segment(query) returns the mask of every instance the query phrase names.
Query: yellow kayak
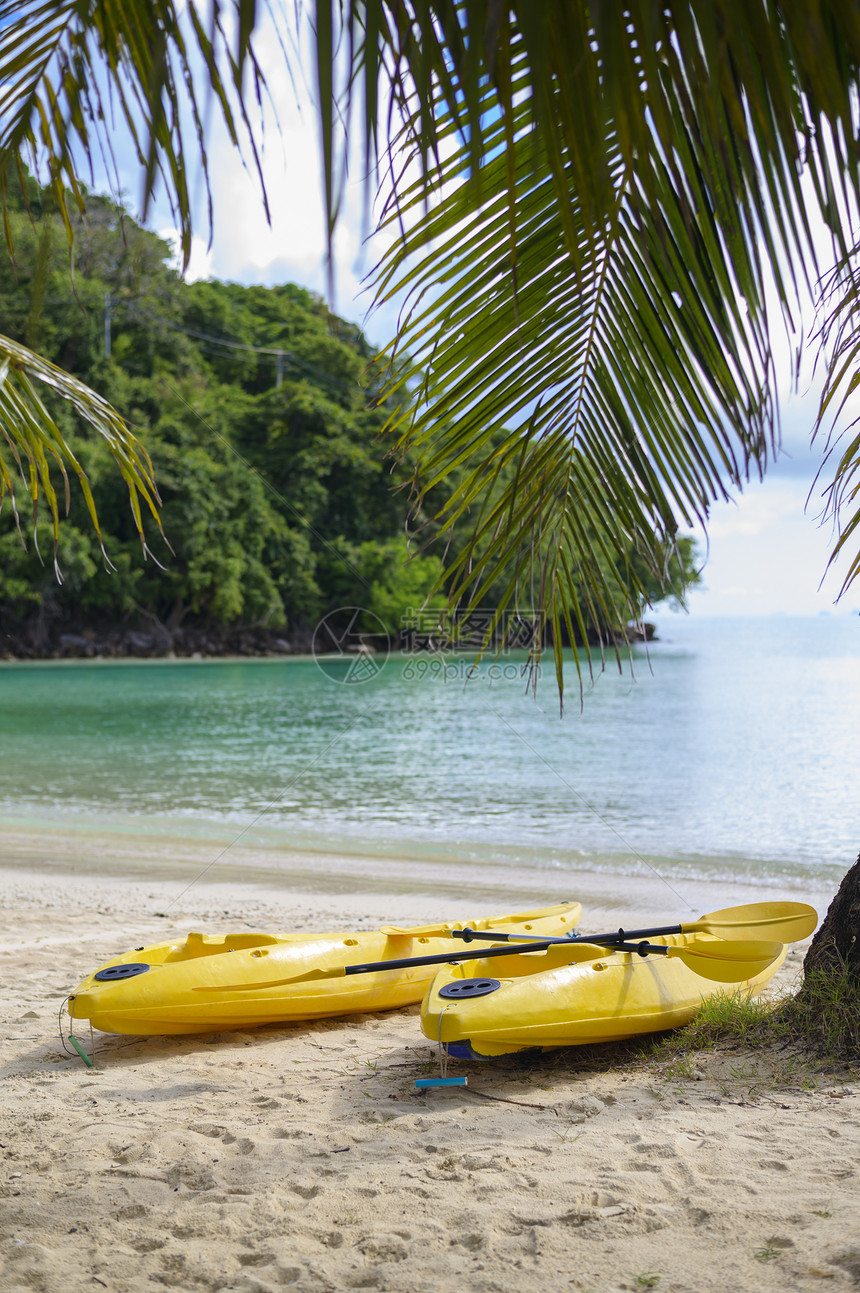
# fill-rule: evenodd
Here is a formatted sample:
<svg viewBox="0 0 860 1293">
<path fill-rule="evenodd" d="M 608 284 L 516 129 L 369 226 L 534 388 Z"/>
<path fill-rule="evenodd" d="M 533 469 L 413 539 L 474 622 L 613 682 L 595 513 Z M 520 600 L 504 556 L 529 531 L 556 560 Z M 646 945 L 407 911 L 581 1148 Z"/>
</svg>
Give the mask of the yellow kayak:
<svg viewBox="0 0 860 1293">
<path fill-rule="evenodd" d="M 681 1026 L 693 1017 L 705 999 L 745 991 L 754 996 L 773 976 L 788 952 L 784 944 L 774 945 L 775 958 L 753 977 L 737 982 L 716 982 L 695 972 L 679 957 L 695 947 L 695 954 L 731 946 L 704 935 L 679 934 L 652 938 L 650 943 L 678 949 L 680 954 L 645 956 L 586 943 L 553 946 L 544 951 L 474 959 L 443 967 L 428 989 L 421 1008 L 421 1026 L 426 1036 L 441 1045 L 452 1057 L 478 1059 L 533 1048 L 547 1048 L 612 1041 Z"/>
<path fill-rule="evenodd" d="M 479 930 L 523 933 L 536 936 L 563 936 L 573 931 L 581 915 L 581 904 L 569 901 L 539 910 L 493 918 L 404 929 L 390 926 L 371 932 L 288 935 L 282 937 L 250 932 L 213 936 L 190 932 L 185 941 L 143 947 L 114 958 L 84 980 L 68 999 L 68 1011 L 73 1020 L 87 1020 L 100 1031 L 138 1035 L 199 1033 L 397 1008 L 420 1001 L 437 967 L 422 965 L 298 983 L 306 973 L 351 965 L 452 951 L 463 946 L 452 941 L 451 931 L 469 925 Z"/>
</svg>

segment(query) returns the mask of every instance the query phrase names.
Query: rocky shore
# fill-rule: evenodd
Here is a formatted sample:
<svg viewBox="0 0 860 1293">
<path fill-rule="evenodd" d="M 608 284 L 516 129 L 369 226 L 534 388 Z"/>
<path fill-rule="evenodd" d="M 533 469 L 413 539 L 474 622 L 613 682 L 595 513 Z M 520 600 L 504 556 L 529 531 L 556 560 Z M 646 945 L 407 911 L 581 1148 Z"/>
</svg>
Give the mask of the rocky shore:
<svg viewBox="0 0 860 1293">
<path fill-rule="evenodd" d="M 257 626 L 217 626 L 167 628 L 159 624 L 94 625 L 87 620 L 80 623 L 64 621 L 51 623 L 0 623 L 0 659 L 23 660 L 78 658 L 92 659 L 133 658 L 197 658 L 217 656 L 239 656 L 260 657 L 311 653 L 313 629 L 303 626 L 288 631 Z"/>
<path fill-rule="evenodd" d="M 13 619 L 0 613 L 0 660 L 18 660 L 143 658 L 270 657 L 313 654 L 314 626 L 301 624 L 288 629 L 249 625 L 228 626 L 216 625 L 169 627 L 160 623 L 95 624 L 88 618 L 47 621 L 40 618 L 29 621 Z M 655 639 L 656 627 L 651 623 L 627 626 L 627 643 L 649 642 Z M 415 643 L 400 643 L 416 650 Z M 590 645 L 599 645 L 596 635 Z M 425 648 L 433 652 L 432 643 Z M 384 637 L 379 645 L 384 649 Z"/>
</svg>

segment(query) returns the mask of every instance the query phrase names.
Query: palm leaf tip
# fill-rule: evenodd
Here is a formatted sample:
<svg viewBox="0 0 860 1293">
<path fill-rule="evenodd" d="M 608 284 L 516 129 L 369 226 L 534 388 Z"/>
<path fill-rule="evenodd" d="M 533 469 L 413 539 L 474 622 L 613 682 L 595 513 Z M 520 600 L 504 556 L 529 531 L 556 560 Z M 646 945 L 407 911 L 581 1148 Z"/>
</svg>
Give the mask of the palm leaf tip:
<svg viewBox="0 0 860 1293">
<path fill-rule="evenodd" d="M 161 503 L 149 455 L 133 434 L 123 416 L 102 397 L 81 382 L 17 342 L 0 335 L 0 506 L 8 496 L 19 534 L 24 538 L 16 499 L 17 481 L 32 503 L 32 535 L 38 552 L 36 528 L 40 503 L 47 505 L 53 536 L 53 560 L 56 569 L 61 505 L 52 475 L 59 469 L 63 484 L 63 511 L 68 514 L 71 504 L 70 471 L 76 479 L 107 565 L 112 566 L 104 547 L 95 500 L 89 478 L 66 437 L 43 399 L 43 393 L 64 400 L 84 423 L 102 439 L 128 487 L 132 516 L 145 556 L 149 552 L 145 537 L 141 501 L 163 535 L 159 509 Z"/>
</svg>

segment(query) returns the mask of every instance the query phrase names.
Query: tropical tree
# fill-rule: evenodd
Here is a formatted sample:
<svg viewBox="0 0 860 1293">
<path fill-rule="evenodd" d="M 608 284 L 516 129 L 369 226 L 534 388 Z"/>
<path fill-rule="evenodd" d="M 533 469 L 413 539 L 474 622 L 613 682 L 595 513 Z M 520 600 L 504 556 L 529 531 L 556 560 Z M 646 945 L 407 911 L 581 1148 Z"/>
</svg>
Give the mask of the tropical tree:
<svg viewBox="0 0 860 1293">
<path fill-rule="evenodd" d="M 412 355 L 393 382 L 418 393 L 395 422 L 398 449 L 414 464 L 420 498 L 455 480 L 441 513 L 452 525 L 470 517 L 475 542 L 447 573 L 453 600 L 468 607 L 506 570 L 510 605 L 525 583 L 538 589 L 538 609 L 554 626 L 560 685 L 562 640 L 574 634 L 583 599 L 612 611 L 607 552 L 631 552 L 658 575 L 668 543 L 695 520 L 706 524 L 711 503 L 764 472 L 778 445 L 778 416 L 768 297 L 794 335 L 800 295 L 835 265 L 837 331 L 822 417 L 853 389 L 858 330 L 852 232 L 860 185 L 860 8 L 840 0 L 559 0 L 318 0 L 310 9 L 329 228 L 337 219 L 348 137 L 360 136 L 369 159 L 385 160 L 393 177 L 387 220 L 399 236 L 380 268 L 379 294 L 411 291 L 411 306 L 393 351 Z M 49 174 L 60 211 L 85 204 L 86 156 L 109 151 L 111 111 L 128 126 L 143 176 L 144 208 L 158 180 L 171 199 L 188 257 L 193 214 L 187 179 L 195 160 L 207 172 L 202 86 L 256 166 L 250 115 L 265 87 L 252 42 L 261 17 L 253 0 L 211 0 L 206 11 L 162 0 L 32 0 L 0 8 L 0 185 L 28 157 Z M 43 489 L 56 516 L 44 453 L 67 454 L 34 395 L 39 379 L 64 391 L 112 442 L 133 493 L 155 500 L 144 462 L 98 405 L 14 347 L 6 353 L 1 409 L 7 441 L 30 460 L 30 493 Z M 842 521 L 841 548 L 857 536 L 856 440 L 837 464 L 830 498 Z M 813 214 L 831 231 L 830 265 L 818 264 Z M 12 491 L 12 470 L 3 467 L 3 488 Z"/>
<path fill-rule="evenodd" d="M 585 602 L 623 620 L 604 574 L 611 553 L 632 551 L 630 613 L 644 600 L 636 569 L 658 578 L 678 532 L 706 519 L 711 503 L 764 470 L 779 441 L 767 298 L 771 281 L 787 324 L 793 324 L 799 291 L 820 274 L 808 210 L 814 204 L 832 232 L 834 259 L 849 273 L 858 148 L 856 102 L 860 20 L 854 5 L 702 0 L 616 4 L 563 0 L 501 6 L 494 1 L 318 0 L 303 13 L 313 31 L 329 228 L 337 217 L 348 138 L 359 134 L 371 159 L 386 158 L 406 179 L 391 186 L 388 221 L 404 231 L 380 267 L 379 294 L 412 293 L 394 352 L 408 354 L 393 385 L 420 398 L 405 400 L 396 443 L 414 467 L 422 498 L 456 477 L 441 514 L 451 525 L 470 517 L 476 541 L 444 575 L 452 600 L 468 608 L 505 570 L 510 603 L 527 583 L 560 643 L 580 634 Z M 142 211 L 160 183 L 173 208 L 187 260 L 194 222 L 188 175 L 207 174 L 205 97 L 215 103 L 231 137 L 259 171 L 252 118 L 266 85 L 252 43 L 262 18 L 252 0 L 215 0 L 204 9 L 163 0 L 32 0 L 0 8 L 0 186 L 28 160 L 46 174 L 71 238 L 95 154 L 116 167 L 113 124 L 123 124 L 142 172 Z M 29 493 L 46 497 L 56 527 L 59 510 L 48 461 L 80 468 L 36 392 L 40 382 L 65 395 L 105 438 L 127 480 L 136 517 L 139 495 L 155 515 L 158 501 L 144 454 L 112 411 L 16 346 L 6 345 L 1 406 L 8 452 L 0 464 L 0 487 L 15 498 L 15 452 L 29 461 Z M 833 500 L 851 508 L 855 445 L 834 482 Z M 836 354 L 850 357 L 855 315 L 843 314 Z M 833 368 L 831 387 L 850 378 L 850 365 Z"/>
<path fill-rule="evenodd" d="M 0 333 L 40 349 L 44 357 L 100 391 L 124 413 L 148 448 L 162 494 L 159 511 L 172 549 L 158 543 L 154 560 L 143 562 L 123 483 L 102 440 L 80 435 L 67 408 L 55 413 L 87 475 L 112 569 L 104 570 L 83 498 L 75 493 L 59 531 L 60 584 L 33 544 L 23 546 L 8 508 L 0 518 L 0 618 L 5 646 L 17 654 L 80 647 L 87 634 L 94 652 L 120 648 L 131 632 L 138 649 L 194 651 L 225 640 L 275 644 L 288 626 L 292 644 L 310 640 L 313 625 L 333 607 L 360 602 L 395 629 L 409 607 L 420 606 L 439 564 L 433 556 L 408 561 L 402 538 L 409 497 L 397 489 L 402 473 L 378 451 L 386 410 L 368 363 L 373 351 L 357 327 L 334 316 L 322 300 L 298 286 L 250 287 L 213 281 L 185 284 L 171 265 L 172 248 L 106 197 L 88 197 L 85 221 L 74 215 L 75 277 L 70 282 L 64 229 L 58 217 L 43 213 L 34 227 L 22 195 L 7 195 L 7 213 L 16 253 L 14 265 L 0 258 Z M 31 210 L 41 210 L 46 194 L 31 181 L 25 199 Z"/>
</svg>

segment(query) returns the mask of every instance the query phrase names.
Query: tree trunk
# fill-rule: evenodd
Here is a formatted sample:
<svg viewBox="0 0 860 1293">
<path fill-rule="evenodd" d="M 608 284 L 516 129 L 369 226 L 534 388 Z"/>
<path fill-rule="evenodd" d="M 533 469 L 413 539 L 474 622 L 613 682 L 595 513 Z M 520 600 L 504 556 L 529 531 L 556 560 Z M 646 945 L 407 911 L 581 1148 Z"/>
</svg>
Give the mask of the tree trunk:
<svg viewBox="0 0 860 1293">
<path fill-rule="evenodd" d="M 860 981 L 860 856 L 843 879 L 839 889 L 814 937 L 804 961 L 804 971 L 807 976 L 812 971 L 835 971 L 850 970 Z"/>
</svg>

